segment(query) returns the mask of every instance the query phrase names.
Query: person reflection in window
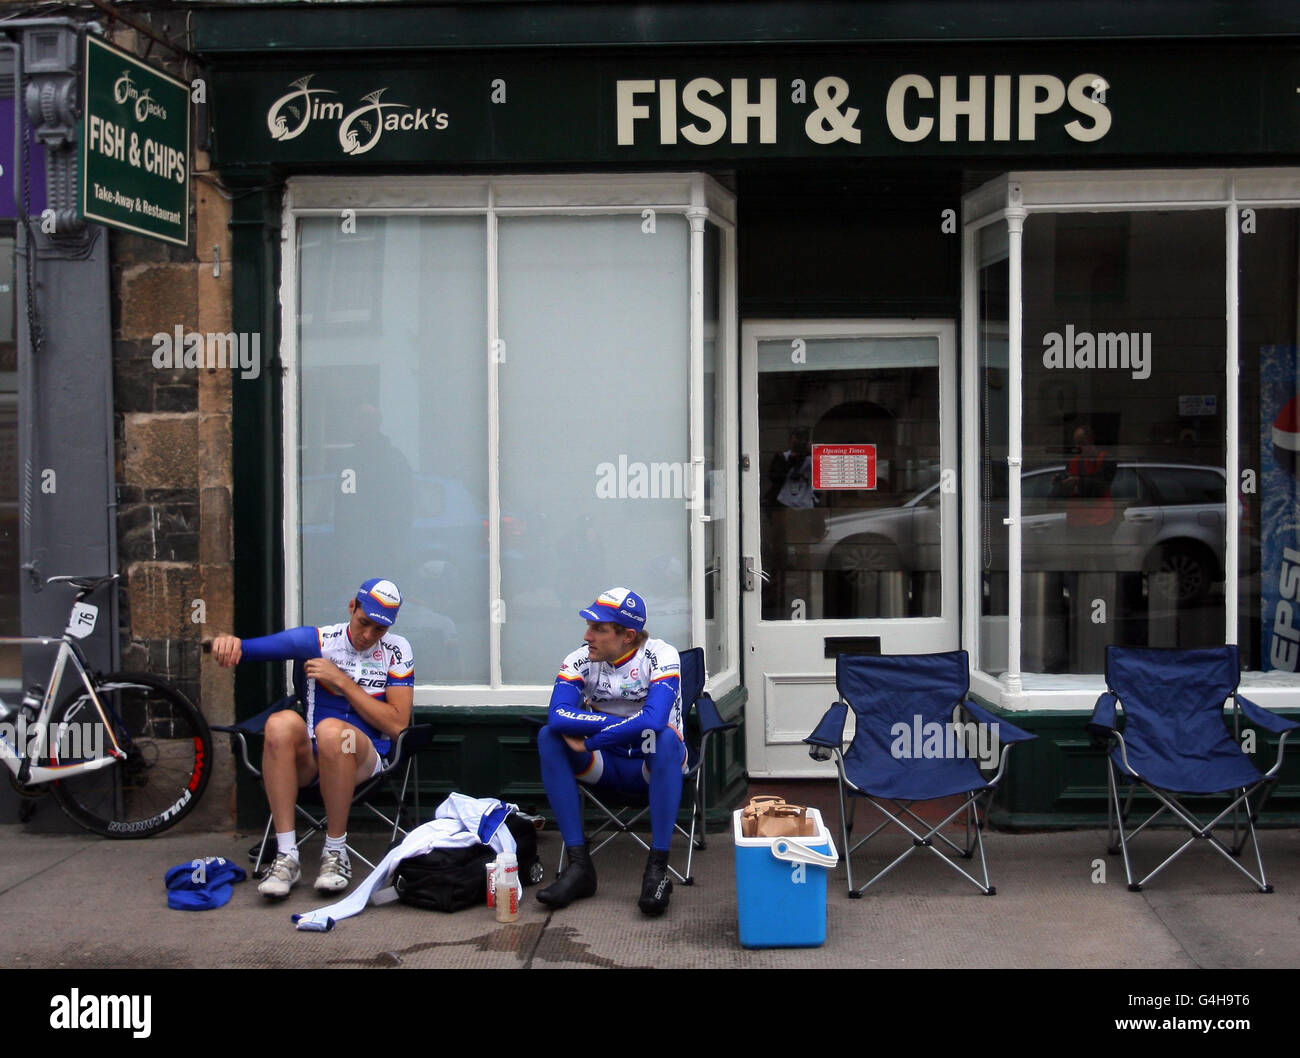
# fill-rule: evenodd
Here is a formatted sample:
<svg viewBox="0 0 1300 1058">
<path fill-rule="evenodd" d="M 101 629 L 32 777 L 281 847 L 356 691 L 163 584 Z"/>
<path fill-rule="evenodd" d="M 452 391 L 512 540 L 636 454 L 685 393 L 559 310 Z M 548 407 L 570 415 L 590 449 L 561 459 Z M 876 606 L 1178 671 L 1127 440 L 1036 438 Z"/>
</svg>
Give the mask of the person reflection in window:
<svg viewBox="0 0 1300 1058">
<path fill-rule="evenodd" d="M 812 487 L 812 466 L 808 427 L 795 427 L 790 432 L 788 449 L 774 455 L 768 469 L 768 490 L 763 505 L 767 507 L 784 507 L 794 509 L 808 509 L 816 506 L 816 497 Z"/>
<path fill-rule="evenodd" d="M 789 448 L 773 455 L 768 467 L 762 503 L 764 522 L 762 534 L 762 566 L 766 575 L 762 590 L 764 619 L 788 619 L 792 599 L 809 597 L 804 547 L 810 540 L 819 540 L 824 534 L 824 526 L 813 523 L 820 519 L 820 512 L 816 512 L 817 498 L 812 486 L 812 466 L 809 428 L 796 426 L 789 431 Z"/>
<path fill-rule="evenodd" d="M 1091 426 L 1085 424 L 1076 428 L 1073 436 L 1076 455 L 1068 461 L 1066 470 L 1055 477 L 1052 495 L 1069 499 L 1066 515 L 1066 524 L 1071 527 L 1092 527 L 1109 525 L 1113 518 L 1114 510 L 1110 487 L 1116 473 L 1116 463 L 1106 452 L 1097 446 Z"/>
</svg>

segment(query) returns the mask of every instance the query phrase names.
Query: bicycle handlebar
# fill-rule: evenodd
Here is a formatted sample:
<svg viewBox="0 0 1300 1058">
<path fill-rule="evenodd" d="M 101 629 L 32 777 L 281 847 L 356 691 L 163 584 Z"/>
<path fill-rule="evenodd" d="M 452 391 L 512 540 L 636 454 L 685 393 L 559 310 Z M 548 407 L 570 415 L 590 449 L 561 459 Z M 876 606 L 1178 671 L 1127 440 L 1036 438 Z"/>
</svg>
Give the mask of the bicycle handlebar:
<svg viewBox="0 0 1300 1058">
<path fill-rule="evenodd" d="M 101 576 L 82 576 L 62 575 L 49 577 L 46 581 L 47 585 L 58 583 L 70 583 L 81 591 L 88 593 L 95 590 L 104 584 L 117 581 L 120 576 L 119 572 Z"/>
</svg>

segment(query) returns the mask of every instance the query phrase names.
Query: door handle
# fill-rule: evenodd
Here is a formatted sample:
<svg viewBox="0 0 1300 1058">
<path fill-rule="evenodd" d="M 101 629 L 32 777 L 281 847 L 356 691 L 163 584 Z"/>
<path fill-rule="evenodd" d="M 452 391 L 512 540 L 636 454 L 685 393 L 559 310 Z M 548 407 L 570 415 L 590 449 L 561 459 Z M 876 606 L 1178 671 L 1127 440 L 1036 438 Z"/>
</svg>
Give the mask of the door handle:
<svg viewBox="0 0 1300 1058">
<path fill-rule="evenodd" d="M 756 589 L 755 577 L 760 578 L 763 582 L 770 583 L 772 577 L 763 570 L 754 568 L 754 561 L 752 556 L 747 556 L 742 559 L 742 586 L 744 591 L 752 591 Z"/>
</svg>

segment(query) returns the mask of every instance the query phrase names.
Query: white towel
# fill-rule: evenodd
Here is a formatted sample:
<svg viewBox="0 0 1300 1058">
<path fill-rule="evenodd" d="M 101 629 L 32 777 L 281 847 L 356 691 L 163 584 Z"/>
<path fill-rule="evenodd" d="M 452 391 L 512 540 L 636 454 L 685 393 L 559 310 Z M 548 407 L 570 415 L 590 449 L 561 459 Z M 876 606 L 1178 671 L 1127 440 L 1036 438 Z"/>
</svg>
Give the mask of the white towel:
<svg viewBox="0 0 1300 1058">
<path fill-rule="evenodd" d="M 503 813 L 490 833 L 480 834 L 494 822 L 485 818 L 502 808 L 518 812 L 515 804 L 505 804 L 494 798 L 475 799 L 453 791 L 436 811 L 434 820 L 411 831 L 398 847 L 389 852 L 365 880 L 343 899 L 327 906 L 291 916 L 298 930 L 328 932 L 338 920 L 360 914 L 374 894 L 380 903 L 388 901 L 378 893 L 386 888 L 400 861 L 439 848 L 469 847 L 483 842 L 499 852 L 518 853 L 514 837 L 504 823 Z"/>
</svg>

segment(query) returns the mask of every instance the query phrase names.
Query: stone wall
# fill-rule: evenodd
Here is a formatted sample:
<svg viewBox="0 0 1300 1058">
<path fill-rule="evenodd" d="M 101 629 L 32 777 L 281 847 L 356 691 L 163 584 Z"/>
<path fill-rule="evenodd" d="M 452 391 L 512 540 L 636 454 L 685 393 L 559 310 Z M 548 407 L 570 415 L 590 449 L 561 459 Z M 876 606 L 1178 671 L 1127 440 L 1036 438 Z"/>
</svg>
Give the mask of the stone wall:
<svg viewBox="0 0 1300 1058">
<path fill-rule="evenodd" d="M 232 372 L 228 369 L 155 367 L 155 334 L 231 332 L 231 273 L 230 205 L 217 186 L 205 152 L 194 151 L 192 180 L 191 244 L 180 247 L 118 231 L 110 232 L 114 315 L 114 392 L 119 568 L 123 574 L 122 669 L 147 671 L 175 682 L 200 706 L 209 723 L 233 723 L 234 670 L 221 670 L 201 649 L 202 640 L 233 629 L 231 410 Z M 224 737 L 217 735 L 210 788 L 189 825 L 227 826 L 234 818 L 233 766 Z M 155 45 L 149 61 L 188 82 L 198 73 Z M 114 43 L 143 56 L 143 41 L 130 29 L 111 33 Z M 171 27 L 155 13 L 152 28 L 175 40 L 183 40 L 183 15 Z"/>
</svg>

